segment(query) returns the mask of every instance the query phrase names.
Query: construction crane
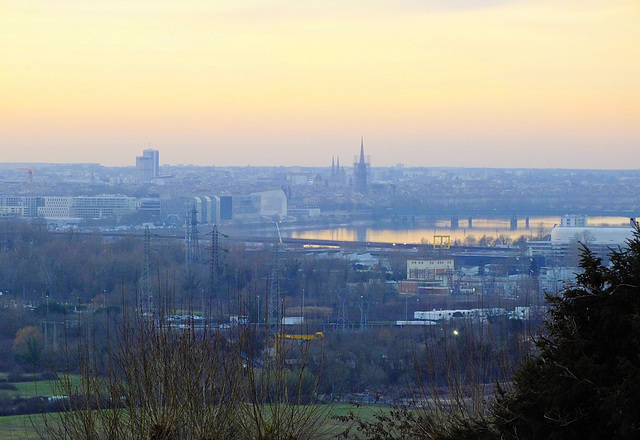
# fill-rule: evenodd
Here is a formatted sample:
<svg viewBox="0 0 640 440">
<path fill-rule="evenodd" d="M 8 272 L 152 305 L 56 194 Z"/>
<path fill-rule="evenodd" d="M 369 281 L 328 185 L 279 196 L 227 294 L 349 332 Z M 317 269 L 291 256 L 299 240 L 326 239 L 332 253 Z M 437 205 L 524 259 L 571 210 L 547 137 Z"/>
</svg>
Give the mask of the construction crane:
<svg viewBox="0 0 640 440">
<path fill-rule="evenodd" d="M 277 334 L 275 340 L 274 350 L 274 354 L 277 353 L 278 347 L 278 341 L 281 339 L 292 339 L 298 341 L 299 343 L 311 341 L 324 338 L 323 332 L 317 332 L 313 334 Z"/>
<path fill-rule="evenodd" d="M 281 234 L 279 228 L 278 221 L 274 222 L 277 230 L 279 242 L 279 244 L 284 244 L 282 240 Z"/>
<path fill-rule="evenodd" d="M 32 192 L 33 182 L 33 177 L 36 170 L 35 168 L 18 168 L 18 170 L 24 171 L 28 173 L 29 189 L 29 194 L 33 193 Z"/>
</svg>

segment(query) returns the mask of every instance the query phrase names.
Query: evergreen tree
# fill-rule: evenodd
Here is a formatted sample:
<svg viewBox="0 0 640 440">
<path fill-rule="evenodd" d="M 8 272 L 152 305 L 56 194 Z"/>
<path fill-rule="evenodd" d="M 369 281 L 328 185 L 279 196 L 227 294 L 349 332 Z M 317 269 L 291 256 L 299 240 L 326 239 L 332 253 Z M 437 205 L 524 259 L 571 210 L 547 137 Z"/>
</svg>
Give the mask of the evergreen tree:
<svg viewBox="0 0 640 440">
<path fill-rule="evenodd" d="M 611 251 L 611 267 L 604 267 L 601 260 L 584 246 L 580 264 L 584 271 L 577 279 L 577 286 L 566 290 L 560 295 L 547 298 L 551 304 L 549 319 L 542 334 L 536 339 L 537 353 L 522 363 L 515 374 L 510 391 L 499 390 L 490 423 L 500 438 L 537 439 L 567 439 L 640 438 L 640 231 L 637 226 L 627 248 Z"/>
</svg>

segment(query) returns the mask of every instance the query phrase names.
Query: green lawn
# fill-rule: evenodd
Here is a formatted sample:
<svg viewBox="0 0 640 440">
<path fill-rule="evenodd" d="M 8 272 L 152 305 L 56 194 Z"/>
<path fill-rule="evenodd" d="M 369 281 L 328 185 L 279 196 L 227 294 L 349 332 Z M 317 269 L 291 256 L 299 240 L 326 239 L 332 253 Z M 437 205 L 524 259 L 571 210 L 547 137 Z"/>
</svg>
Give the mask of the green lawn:
<svg viewBox="0 0 640 440">
<path fill-rule="evenodd" d="M 41 422 L 41 415 L 35 414 L 30 416 L 29 415 L 11 416 L 0 417 L 0 440 L 33 440 L 38 439 L 36 430 L 32 424 Z M 327 415 L 326 425 L 322 431 L 334 436 L 343 431 L 346 426 L 340 422 L 330 417 L 336 415 L 340 416 L 346 415 L 350 411 L 365 419 L 372 419 L 374 414 L 380 411 L 388 411 L 388 407 L 362 405 L 358 407 L 346 404 L 337 404 L 332 406 Z"/>
<path fill-rule="evenodd" d="M 388 411 L 387 407 L 383 406 L 375 405 L 364 405 L 356 406 L 344 403 L 346 404 L 335 404 L 330 412 L 331 415 L 342 416 L 347 415 L 351 411 L 355 414 L 365 419 L 372 419 L 374 414 L 380 411 Z"/>
<path fill-rule="evenodd" d="M 8 416 L 0 417 L 0 438 L 4 440 L 33 440 L 38 438 L 36 431 L 32 425 L 30 416 L 26 415 L 20 415 L 18 416 Z M 32 417 L 34 422 L 38 422 L 40 415 L 33 415 Z"/>
<path fill-rule="evenodd" d="M 11 390 L 2 390 L 5 392 L 11 393 L 16 396 L 18 395 L 23 398 L 27 398 L 39 396 L 49 396 L 57 394 L 54 390 L 55 388 L 56 381 L 47 380 L 49 381 L 25 382 L 14 382 L 13 384 L 17 388 L 15 391 Z"/>
<path fill-rule="evenodd" d="M 16 390 L 8 390 L 0 389 L 0 398 L 14 398 L 16 397 L 27 398 L 39 396 L 50 396 L 64 394 L 58 387 L 56 380 L 45 380 L 41 381 L 13 382 L 9 383 L 15 386 Z M 80 382 L 79 376 L 72 376 L 71 379 L 74 385 Z"/>
<path fill-rule="evenodd" d="M 335 404 L 329 411 L 325 427 L 327 433 L 336 436 L 347 428 L 347 424 L 343 423 L 332 418 L 332 416 L 346 416 L 351 411 L 357 416 L 365 420 L 371 420 L 374 418 L 374 414 L 381 412 L 388 412 L 389 408 L 385 406 L 371 405 L 363 405 L 357 406 L 346 404 Z"/>
<path fill-rule="evenodd" d="M 33 426 L 33 423 L 40 423 L 40 415 L 35 414 L 30 416 L 28 415 L 8 416 L 0 417 L 0 439 L 5 440 L 9 440 L 26 439 L 30 440 L 38 438 L 36 431 Z M 43 381 L 9 382 L 17 389 L 13 390 L 0 390 L 0 399 L 12 399 L 17 397 L 28 398 L 39 396 L 49 396 L 61 394 L 57 387 L 57 381 L 53 380 L 45 380 Z M 74 383 L 79 383 L 79 376 L 74 376 L 71 378 Z M 9 376 L 5 373 L 0 373 L 0 378 L 5 379 Z"/>
</svg>

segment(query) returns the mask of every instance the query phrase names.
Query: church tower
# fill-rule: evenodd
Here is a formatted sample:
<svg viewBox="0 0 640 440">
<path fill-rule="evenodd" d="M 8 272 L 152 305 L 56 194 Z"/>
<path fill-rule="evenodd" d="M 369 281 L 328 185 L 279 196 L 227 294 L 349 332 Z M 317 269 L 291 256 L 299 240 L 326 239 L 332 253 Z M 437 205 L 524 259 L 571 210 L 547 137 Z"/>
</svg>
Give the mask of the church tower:
<svg viewBox="0 0 640 440">
<path fill-rule="evenodd" d="M 361 148 L 359 158 L 354 159 L 354 170 L 355 190 L 363 194 L 368 194 L 368 176 L 370 169 L 370 159 L 364 155 L 363 139 L 361 136 Z"/>
</svg>

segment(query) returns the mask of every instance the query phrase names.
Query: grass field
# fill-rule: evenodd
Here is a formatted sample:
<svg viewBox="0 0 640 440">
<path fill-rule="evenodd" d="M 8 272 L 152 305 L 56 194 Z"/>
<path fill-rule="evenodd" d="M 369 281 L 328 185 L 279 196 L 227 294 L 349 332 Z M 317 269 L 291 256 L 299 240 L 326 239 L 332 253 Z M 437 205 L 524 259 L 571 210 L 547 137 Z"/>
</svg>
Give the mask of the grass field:
<svg viewBox="0 0 640 440">
<path fill-rule="evenodd" d="M 0 398 L 14 398 L 18 397 L 25 398 L 29 398 L 39 396 L 50 396 L 64 394 L 56 387 L 57 381 L 53 380 L 43 380 L 41 381 L 9 382 L 7 383 L 15 386 L 15 390 L 0 389 Z M 79 377 L 72 375 L 71 380 L 75 383 L 79 383 Z"/>
<path fill-rule="evenodd" d="M 328 414 L 325 428 L 326 432 L 331 434 L 334 436 L 342 432 L 346 427 L 346 425 L 332 418 L 332 416 L 345 416 L 351 411 L 357 416 L 365 420 L 372 420 L 375 414 L 381 411 L 389 411 L 388 407 L 384 407 L 375 405 L 361 405 L 357 407 L 349 404 L 335 404 L 331 409 Z"/>
<path fill-rule="evenodd" d="M 33 440 L 38 438 L 36 431 L 32 424 L 32 420 L 37 423 L 39 415 L 30 416 L 24 415 L 18 416 L 10 416 L 0 417 L 0 439 L 5 440 Z"/>
<path fill-rule="evenodd" d="M 11 384 L 17 388 L 14 390 L 0 390 L 0 395 L 4 397 L 14 398 L 16 397 L 29 398 L 39 396 L 49 396 L 58 394 L 55 390 L 56 381 L 39 381 L 35 382 L 15 382 Z"/>
<path fill-rule="evenodd" d="M 8 385 L 12 385 L 16 389 L 0 389 L 0 399 L 12 400 L 18 397 L 25 399 L 40 396 L 52 396 L 62 394 L 59 389 L 55 380 L 43 380 L 39 381 L 33 380 L 34 381 L 14 382 L 7 382 Z M 0 440 L 34 439 L 38 438 L 36 431 L 32 423 L 39 423 L 41 415 L 30 415 L 7 416 L 0 417 Z M 75 384 L 80 382 L 79 376 L 72 376 L 71 379 Z M 6 380 L 8 376 L 6 373 L 0 373 L 0 379 Z"/>
<path fill-rule="evenodd" d="M 32 423 L 39 423 L 41 419 L 41 415 L 36 414 L 31 416 L 25 415 L 0 417 L 0 440 L 31 440 L 38 439 L 37 432 Z M 342 431 L 344 427 L 341 423 L 331 418 L 334 415 L 346 415 L 349 411 L 353 411 L 357 415 L 365 419 L 371 419 L 376 412 L 388 410 L 387 408 L 378 406 L 369 406 L 363 405 L 356 407 L 346 404 L 337 404 L 332 406 L 327 415 L 326 427 L 322 431 L 329 433 L 329 438 L 336 435 Z"/>
</svg>

